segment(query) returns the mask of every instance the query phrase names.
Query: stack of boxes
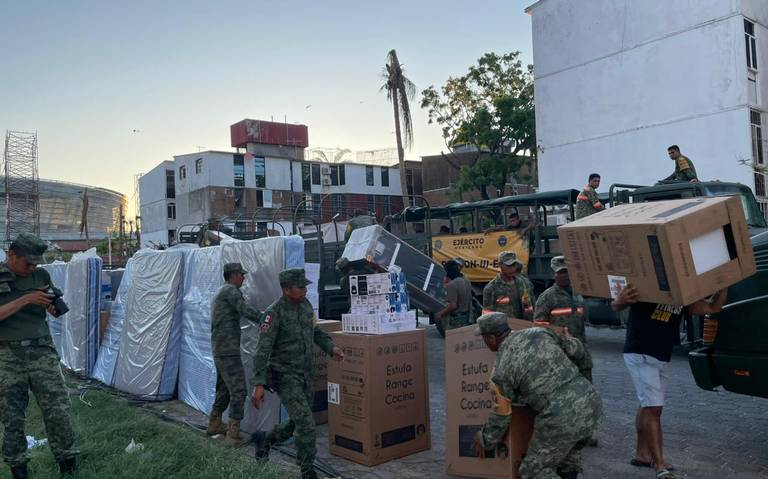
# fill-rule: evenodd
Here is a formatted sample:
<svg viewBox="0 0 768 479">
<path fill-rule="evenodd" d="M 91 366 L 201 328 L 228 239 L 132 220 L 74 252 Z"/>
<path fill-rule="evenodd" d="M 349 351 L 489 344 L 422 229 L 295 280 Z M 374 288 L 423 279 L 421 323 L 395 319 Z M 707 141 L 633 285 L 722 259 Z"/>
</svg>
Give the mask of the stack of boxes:
<svg viewBox="0 0 768 479">
<path fill-rule="evenodd" d="M 350 313 L 342 315 L 342 331 L 348 333 L 371 334 L 385 334 L 415 330 L 417 325 L 415 311 L 409 310 L 409 302 L 405 274 L 401 272 L 360 275 L 352 275 L 349 278 L 351 303 Z"/>
</svg>

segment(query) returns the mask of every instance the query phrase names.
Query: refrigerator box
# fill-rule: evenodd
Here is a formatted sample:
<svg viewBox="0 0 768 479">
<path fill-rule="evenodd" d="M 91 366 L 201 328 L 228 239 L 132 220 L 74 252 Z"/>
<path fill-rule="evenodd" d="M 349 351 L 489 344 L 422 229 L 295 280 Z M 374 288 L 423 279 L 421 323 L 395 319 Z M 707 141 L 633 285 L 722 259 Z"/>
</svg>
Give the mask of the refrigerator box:
<svg viewBox="0 0 768 479">
<path fill-rule="evenodd" d="M 451 475 L 490 479 L 519 478 L 518 470 L 533 431 L 534 412 L 526 407 L 513 407 L 510 427 L 503 442 L 483 459 L 477 457 L 472 447 L 475 436 L 485 423 L 494 406 L 494 400 L 490 384 L 490 378 L 497 354 L 488 349 L 481 336 L 476 335 L 476 325 L 446 331 L 445 343 L 446 375 L 446 459 L 447 473 Z M 532 326 L 530 322 L 512 320 L 510 325 L 514 330 Z"/>
<path fill-rule="evenodd" d="M 314 420 L 317 425 L 327 423 L 328 415 L 327 388 L 327 378 L 328 362 L 333 360 L 321 349 L 315 344 L 313 352 L 313 359 L 315 370 L 314 392 L 312 408 Z M 325 320 L 319 319 L 316 326 L 327 333 L 341 330 L 341 322 L 337 320 Z"/>
<path fill-rule="evenodd" d="M 370 334 L 381 335 L 414 330 L 418 327 L 415 309 L 410 311 L 389 313 L 350 313 L 342 314 L 342 331 L 353 334 Z"/>
<path fill-rule="evenodd" d="M 330 453 L 367 466 L 372 466 L 430 449 L 429 397 L 424 329 L 385 335 L 366 335 L 339 333 L 331 333 L 333 340 L 346 354 L 343 362 L 330 361 L 328 365 L 328 424 Z"/>
<path fill-rule="evenodd" d="M 738 196 L 684 199 L 620 205 L 558 228 L 558 233 L 569 270 L 574 291 L 586 296 L 615 298 L 620 287 L 631 285 L 638 289 L 639 301 L 678 305 L 687 305 L 706 297 L 755 273 L 756 269 L 752 245 L 741 202 Z"/>
</svg>

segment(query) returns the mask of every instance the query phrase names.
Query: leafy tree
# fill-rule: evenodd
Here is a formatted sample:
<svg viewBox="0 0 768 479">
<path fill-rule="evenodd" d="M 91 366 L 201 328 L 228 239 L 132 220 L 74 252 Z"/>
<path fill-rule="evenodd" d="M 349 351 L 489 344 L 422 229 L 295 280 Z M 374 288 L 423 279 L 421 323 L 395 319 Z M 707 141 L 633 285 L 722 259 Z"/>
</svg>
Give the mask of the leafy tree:
<svg viewBox="0 0 768 479">
<path fill-rule="evenodd" d="M 501 55 L 486 53 L 461 77 L 452 77 L 438 90 L 433 85 L 422 92 L 421 107 L 428 110 L 429 124 L 436 123 L 441 126 L 444 140 L 450 150 L 459 145 L 470 145 L 478 151 L 477 160 L 468 167 L 461 168 L 459 186 L 463 192 L 478 188 L 483 198 L 487 199 L 486 186 L 493 186 L 502 192 L 510 175 L 527 182 L 531 176 L 521 174 L 524 167 L 534 164 L 536 156 L 535 118 L 533 88 L 533 65 L 524 66 L 519 58 L 520 51 Z"/>
</svg>

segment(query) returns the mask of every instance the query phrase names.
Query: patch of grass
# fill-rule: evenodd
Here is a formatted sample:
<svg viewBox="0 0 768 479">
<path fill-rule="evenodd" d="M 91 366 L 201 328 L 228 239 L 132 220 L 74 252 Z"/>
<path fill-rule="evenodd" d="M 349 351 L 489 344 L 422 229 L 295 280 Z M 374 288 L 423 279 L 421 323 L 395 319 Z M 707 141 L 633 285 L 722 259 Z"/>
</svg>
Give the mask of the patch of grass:
<svg viewBox="0 0 768 479">
<path fill-rule="evenodd" d="M 210 439 L 202 432 L 187 426 L 165 421 L 153 414 L 131 404 L 126 400 L 101 391 L 89 390 L 85 399 L 94 407 L 88 406 L 73 396 L 72 401 L 72 419 L 76 435 L 76 447 L 81 451 L 76 478 L 81 479 L 123 478 L 127 479 L 208 478 L 236 479 L 243 478 L 268 479 L 285 479 L 288 475 L 286 471 L 270 464 L 263 466 L 256 463 L 252 456 L 226 446 L 223 439 Z M 36 479 L 59 478 L 58 468 L 48 446 L 36 448 L 31 451 L 30 476 Z M 31 435 L 38 439 L 47 437 L 39 409 L 31 395 L 27 424 L 27 435 Z M 144 445 L 143 451 L 130 454 L 124 451 L 132 439 Z M 10 478 L 10 472 L 7 467 L 0 466 L 0 478 Z"/>
</svg>

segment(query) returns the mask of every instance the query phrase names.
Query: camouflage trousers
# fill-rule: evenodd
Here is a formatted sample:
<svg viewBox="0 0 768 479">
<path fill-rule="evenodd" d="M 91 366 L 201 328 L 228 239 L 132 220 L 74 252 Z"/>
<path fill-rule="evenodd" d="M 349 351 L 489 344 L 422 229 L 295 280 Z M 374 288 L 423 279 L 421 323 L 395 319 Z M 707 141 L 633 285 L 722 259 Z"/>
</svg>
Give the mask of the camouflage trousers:
<svg viewBox="0 0 768 479">
<path fill-rule="evenodd" d="M 57 461 L 61 461 L 75 456 L 74 435 L 69 416 L 70 402 L 59 363 L 59 358 L 50 338 L 40 338 L 36 345 L 25 346 L 0 343 L 0 420 L 3 424 L 4 432 L 2 451 L 4 461 L 12 467 L 24 464 L 29 461 L 25 431 L 26 411 L 29 401 L 29 391 L 31 390 L 41 410 L 50 447 Z"/>
<path fill-rule="evenodd" d="M 539 412 L 535 418 L 534 429 L 526 454 L 520 466 L 520 474 L 523 479 L 560 479 L 558 473 L 581 472 L 581 451 L 596 430 L 602 416 L 602 403 L 596 392 L 584 381 L 579 381 L 572 390 L 564 392 L 543 411 Z"/>
<path fill-rule="evenodd" d="M 216 369 L 217 377 L 214 402 L 212 410 L 223 413 L 229 406 L 229 418 L 236 420 L 242 420 L 244 416 L 244 405 L 247 395 L 245 374 L 243 364 L 240 356 L 233 356 L 215 357 L 214 362 Z"/>
<path fill-rule="evenodd" d="M 295 435 L 295 442 L 297 454 L 297 463 L 302 472 L 312 469 L 316 453 L 316 443 L 315 422 L 312 414 L 313 394 L 312 382 L 303 377 L 296 375 L 283 375 L 274 381 L 273 388 L 280 398 L 289 415 L 289 421 L 283 422 L 274 427 L 267 437 L 270 444 L 280 443 L 286 441 Z"/>
</svg>

